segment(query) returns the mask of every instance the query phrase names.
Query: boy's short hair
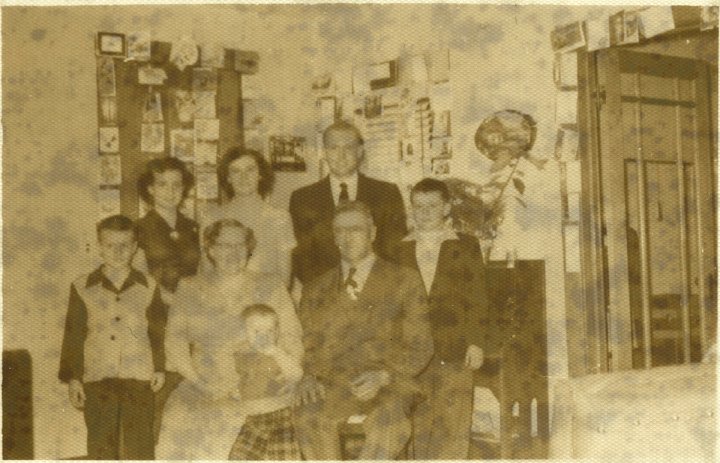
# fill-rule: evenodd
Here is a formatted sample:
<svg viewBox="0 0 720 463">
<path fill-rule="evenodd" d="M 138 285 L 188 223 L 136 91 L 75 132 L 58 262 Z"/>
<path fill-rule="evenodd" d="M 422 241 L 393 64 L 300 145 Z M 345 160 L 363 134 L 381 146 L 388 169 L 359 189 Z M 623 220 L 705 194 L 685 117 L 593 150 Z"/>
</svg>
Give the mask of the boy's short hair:
<svg viewBox="0 0 720 463">
<path fill-rule="evenodd" d="M 449 190 L 445 182 L 434 178 L 424 178 L 413 186 L 411 190 L 411 200 L 416 193 L 427 193 L 436 192 L 440 193 L 444 202 L 449 202 L 451 198 Z"/>
<path fill-rule="evenodd" d="M 241 318 L 243 322 L 244 322 L 252 316 L 273 317 L 278 321 L 278 314 L 269 306 L 265 304 L 253 304 L 246 307 L 241 314 Z"/>
<path fill-rule="evenodd" d="M 128 231 L 132 232 L 133 239 L 137 241 L 137 229 L 135 224 L 131 218 L 121 214 L 110 216 L 99 221 L 96 225 L 96 229 L 98 241 L 100 240 L 101 232 L 105 230 L 120 231 Z"/>
</svg>

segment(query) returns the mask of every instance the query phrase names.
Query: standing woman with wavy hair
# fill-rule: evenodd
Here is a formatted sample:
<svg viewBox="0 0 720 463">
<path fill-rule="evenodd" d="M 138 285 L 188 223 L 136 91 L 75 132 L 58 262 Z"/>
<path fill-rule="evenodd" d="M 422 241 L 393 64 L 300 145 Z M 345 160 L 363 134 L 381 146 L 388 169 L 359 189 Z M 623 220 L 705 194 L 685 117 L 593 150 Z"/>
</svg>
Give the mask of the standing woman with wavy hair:
<svg viewBox="0 0 720 463">
<path fill-rule="evenodd" d="M 236 219 L 254 231 L 258 244 L 248 262 L 248 268 L 254 272 L 276 274 L 289 288 L 291 281 L 291 253 L 296 244 L 290 216 L 287 211 L 271 206 L 267 201 L 274 184 L 274 174 L 267 160 L 257 151 L 235 147 L 229 150 L 220 161 L 218 168 L 218 177 L 221 194 L 221 204 L 208 212 L 206 224 L 222 219 Z"/>
</svg>

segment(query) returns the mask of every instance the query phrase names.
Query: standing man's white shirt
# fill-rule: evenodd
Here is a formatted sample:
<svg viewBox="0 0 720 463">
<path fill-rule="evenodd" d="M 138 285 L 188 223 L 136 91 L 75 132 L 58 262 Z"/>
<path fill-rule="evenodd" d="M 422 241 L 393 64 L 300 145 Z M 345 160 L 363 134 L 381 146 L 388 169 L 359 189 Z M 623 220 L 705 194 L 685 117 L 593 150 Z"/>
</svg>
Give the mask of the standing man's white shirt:
<svg viewBox="0 0 720 463">
<path fill-rule="evenodd" d="M 415 253 L 417 264 L 425 286 L 426 291 L 429 295 L 435 276 L 441 247 L 444 241 L 458 239 L 457 233 L 450 228 L 444 228 L 441 230 L 420 232 L 416 230 L 407 236 L 403 241 L 416 241 L 416 246 Z"/>
<path fill-rule="evenodd" d="M 352 175 L 341 179 L 336 177 L 331 174 L 329 176 L 334 205 L 338 206 L 341 190 L 341 183 L 345 183 L 347 186 L 349 201 L 355 201 L 357 197 L 358 181 L 358 173 L 356 172 Z"/>
</svg>

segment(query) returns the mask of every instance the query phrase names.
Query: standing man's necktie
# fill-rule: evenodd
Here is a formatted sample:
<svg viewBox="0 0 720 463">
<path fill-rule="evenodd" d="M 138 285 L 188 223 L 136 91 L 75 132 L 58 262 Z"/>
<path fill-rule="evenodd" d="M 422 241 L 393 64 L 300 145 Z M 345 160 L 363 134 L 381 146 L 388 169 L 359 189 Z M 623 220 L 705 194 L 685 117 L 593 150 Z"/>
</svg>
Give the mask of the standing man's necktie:
<svg viewBox="0 0 720 463">
<path fill-rule="evenodd" d="M 338 205 L 340 205 L 349 202 L 349 198 L 348 187 L 346 183 L 342 182 L 343 183 L 340 183 L 341 192 L 340 190 Z"/>
<path fill-rule="evenodd" d="M 358 285 L 356 281 L 354 280 L 354 276 L 356 272 L 356 268 L 352 267 L 349 270 L 348 275 L 344 282 L 347 292 L 351 299 L 355 300 L 357 299 Z"/>
</svg>

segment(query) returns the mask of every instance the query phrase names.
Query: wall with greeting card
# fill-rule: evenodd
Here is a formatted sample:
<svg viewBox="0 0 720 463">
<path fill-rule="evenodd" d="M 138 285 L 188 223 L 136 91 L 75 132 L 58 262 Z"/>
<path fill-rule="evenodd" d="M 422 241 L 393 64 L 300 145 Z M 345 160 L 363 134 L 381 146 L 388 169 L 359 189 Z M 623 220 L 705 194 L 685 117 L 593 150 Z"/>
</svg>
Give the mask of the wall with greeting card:
<svg viewBox="0 0 720 463">
<path fill-rule="evenodd" d="M 195 176 L 196 184 L 183 206 L 185 213 L 192 218 L 202 213 L 209 202 L 218 201 L 217 164 L 220 156 L 230 147 L 243 145 L 243 121 L 242 76 L 257 73 L 259 56 L 255 52 L 227 49 L 217 44 L 198 44 L 187 37 L 172 43 L 153 41 L 149 32 L 136 32 L 127 34 L 98 32 L 96 39 L 98 134 L 98 156 L 100 179 L 98 194 L 99 218 L 119 213 L 134 217 L 142 216 L 147 207 L 138 196 L 136 183 L 145 163 L 151 158 L 171 156 L 183 161 Z"/>
</svg>

